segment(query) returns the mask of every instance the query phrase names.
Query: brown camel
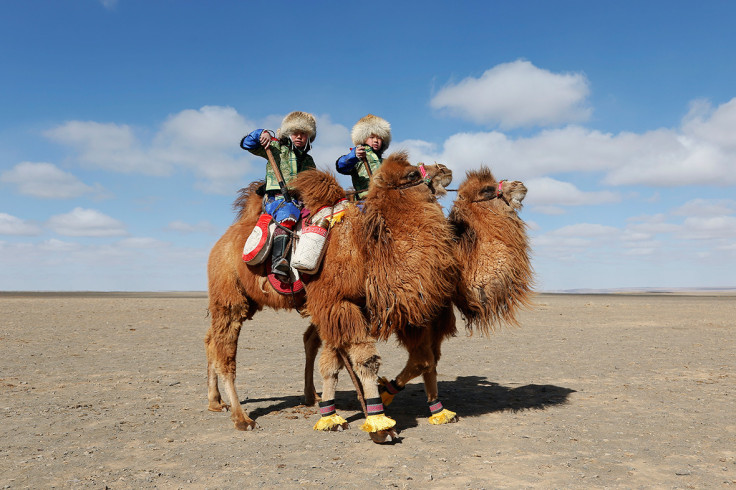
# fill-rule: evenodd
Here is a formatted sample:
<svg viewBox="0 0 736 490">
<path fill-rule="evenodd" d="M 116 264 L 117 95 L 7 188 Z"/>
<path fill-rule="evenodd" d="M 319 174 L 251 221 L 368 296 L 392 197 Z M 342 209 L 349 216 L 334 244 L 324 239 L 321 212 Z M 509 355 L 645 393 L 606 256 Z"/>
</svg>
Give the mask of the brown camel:
<svg viewBox="0 0 736 490">
<path fill-rule="evenodd" d="M 486 334 L 503 323 L 517 325 L 516 315 L 520 307 L 529 305 L 533 282 L 525 224 L 517 215 L 527 190 L 521 182 L 496 181 L 489 169 L 468 172 L 466 180 L 460 187 L 448 220 L 455 232 L 454 258 L 460 269 L 452 299 L 465 318 L 467 327 L 471 332 L 475 328 Z M 422 374 L 431 414 L 430 423 L 441 424 L 456 421 L 455 413 L 443 408 L 438 396 L 436 367 L 441 355 L 441 342 L 456 333 L 455 317 L 451 304 L 439 310 L 431 328 L 405 329 L 397 334 L 398 341 L 409 351 L 409 358 L 405 367 L 393 382 L 381 377 L 383 405 L 388 405 L 396 394 L 411 380 Z M 314 400 L 310 355 L 315 355 L 320 342 L 314 331 L 307 330 L 304 337 L 307 364 L 305 383 L 305 397 L 308 403 Z"/>
<path fill-rule="evenodd" d="M 281 296 L 268 286 L 262 266 L 249 266 L 241 261 L 241 250 L 261 211 L 261 199 L 254 195 L 258 182 L 243 191 L 235 205 L 239 212 L 236 221 L 213 247 L 208 264 L 210 311 L 212 322 L 205 339 L 208 367 L 208 408 L 214 412 L 232 408 L 231 417 L 239 430 L 255 428 L 255 422 L 244 413 L 235 386 L 237 344 L 241 324 L 265 306 L 277 309 L 298 308 L 305 316 L 310 314 L 325 348 L 319 364 L 323 379 L 323 400 L 333 400 L 338 373 L 342 365 L 340 352 L 346 355 L 365 390 L 365 396 L 374 407 L 362 428 L 371 434 L 391 428 L 395 423 L 383 415 L 377 384 L 377 374 L 380 358 L 375 348 L 375 338 L 384 337 L 412 322 L 423 325 L 424 318 L 430 318 L 449 300 L 454 288 L 454 262 L 442 263 L 443 257 L 452 255 L 451 230 L 434 200 L 430 185 L 425 185 L 436 175 L 430 174 L 424 181 L 419 168 L 410 164 L 404 152 L 388 156 L 374 178 L 376 188 L 369 193 L 362 211 L 356 207 L 348 208 L 341 222 L 333 226 L 321 269 L 305 283 L 306 297 Z M 333 204 L 346 195 L 331 174 L 313 170 L 300 173 L 294 183 L 295 190 L 304 202 L 307 210 Z M 333 429 L 344 424 L 337 416 L 323 417 L 325 423 L 314 428 Z M 382 295 L 391 289 L 387 284 L 401 284 L 403 280 L 410 286 L 406 290 L 390 291 L 391 298 L 388 303 Z M 218 375 L 222 377 L 230 406 L 224 403 L 218 388 Z M 391 265 L 390 271 L 376 266 L 376 260 L 368 260 L 376 254 Z M 369 317 L 381 320 L 369 322 Z"/>
</svg>

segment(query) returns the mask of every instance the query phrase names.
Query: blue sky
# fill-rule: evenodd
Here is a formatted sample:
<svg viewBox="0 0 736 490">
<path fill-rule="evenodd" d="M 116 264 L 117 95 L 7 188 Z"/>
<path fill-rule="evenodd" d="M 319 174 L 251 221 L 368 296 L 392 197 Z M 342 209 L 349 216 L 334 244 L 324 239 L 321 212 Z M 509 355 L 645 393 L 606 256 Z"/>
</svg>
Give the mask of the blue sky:
<svg viewBox="0 0 736 490">
<path fill-rule="evenodd" d="M 284 115 L 296 109 L 316 115 L 319 132 L 312 153 L 319 167 L 334 170 L 334 161 L 350 147 L 350 128 L 364 114 L 374 113 L 392 122 L 392 150 L 407 149 L 412 161 L 441 162 L 453 169 L 457 185 L 466 171 L 488 165 L 499 179 L 524 180 L 529 190 L 522 216 L 530 227 L 538 289 L 735 287 L 736 264 L 736 2 L 575 2 L 284 2 L 280 3 L 113 0 L 30 1 L 5 3 L 0 25 L 0 290 L 205 290 L 207 252 L 234 219 L 231 205 L 239 188 L 265 175 L 265 161 L 238 149 L 239 138 L 254 128 L 277 128 Z"/>
</svg>

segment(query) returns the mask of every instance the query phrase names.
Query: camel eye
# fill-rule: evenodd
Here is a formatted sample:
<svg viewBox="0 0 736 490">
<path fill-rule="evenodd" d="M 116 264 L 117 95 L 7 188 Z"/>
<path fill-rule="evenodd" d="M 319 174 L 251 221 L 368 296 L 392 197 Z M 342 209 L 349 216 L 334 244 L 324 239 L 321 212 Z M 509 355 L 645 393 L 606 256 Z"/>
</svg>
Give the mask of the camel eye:
<svg viewBox="0 0 736 490">
<path fill-rule="evenodd" d="M 406 176 L 407 180 L 412 180 L 410 181 L 416 180 L 420 178 L 420 174 L 418 171 L 414 170 L 415 171 L 412 171 Z"/>
<path fill-rule="evenodd" d="M 489 185 L 484 187 L 483 187 L 480 192 L 481 195 L 485 197 L 491 197 L 496 195 L 497 187 L 494 185 Z"/>
</svg>

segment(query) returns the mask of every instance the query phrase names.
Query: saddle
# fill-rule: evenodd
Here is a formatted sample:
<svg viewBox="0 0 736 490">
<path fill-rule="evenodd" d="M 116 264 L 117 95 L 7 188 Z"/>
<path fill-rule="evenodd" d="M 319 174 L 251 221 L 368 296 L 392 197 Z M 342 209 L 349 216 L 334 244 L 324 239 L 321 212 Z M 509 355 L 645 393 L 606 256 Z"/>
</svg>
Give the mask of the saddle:
<svg viewBox="0 0 736 490">
<path fill-rule="evenodd" d="M 261 215 L 244 246 L 243 255 L 243 260 L 250 265 L 262 264 L 269 283 L 278 293 L 285 295 L 292 295 L 302 293 L 304 288 L 304 282 L 309 281 L 309 276 L 317 273 L 323 259 L 330 230 L 332 226 L 342 220 L 347 206 L 351 205 L 345 198 L 330 206 L 324 206 L 312 214 L 308 213 L 300 219 L 291 237 L 290 277 L 288 279 L 271 273 L 270 252 L 273 232 L 276 226 L 271 216 L 265 213 Z"/>
</svg>

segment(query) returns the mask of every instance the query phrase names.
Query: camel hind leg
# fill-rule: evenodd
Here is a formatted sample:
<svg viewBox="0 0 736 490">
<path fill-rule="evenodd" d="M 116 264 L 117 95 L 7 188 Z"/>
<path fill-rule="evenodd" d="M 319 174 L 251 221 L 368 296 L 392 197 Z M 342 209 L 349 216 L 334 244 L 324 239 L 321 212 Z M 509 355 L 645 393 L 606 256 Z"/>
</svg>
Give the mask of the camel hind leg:
<svg viewBox="0 0 736 490">
<path fill-rule="evenodd" d="M 255 422 L 246 415 L 241 405 L 235 386 L 237 345 L 242 322 L 246 318 L 252 316 L 239 314 L 235 308 L 217 308 L 210 306 L 210 312 L 212 319 L 211 325 L 206 335 L 205 340 L 207 359 L 208 410 L 215 411 L 231 410 L 231 418 L 238 430 L 251 430 L 256 426 Z M 218 386 L 218 374 L 222 379 L 230 405 L 223 402 Z"/>
<path fill-rule="evenodd" d="M 409 355 L 406 365 L 393 381 L 389 381 L 385 378 L 380 378 L 381 396 L 384 405 L 389 405 L 397 394 L 413 379 L 421 375 L 423 380 L 431 415 L 429 419 L 430 423 L 438 425 L 457 421 L 456 414 L 444 408 L 439 399 L 439 394 L 436 368 L 441 356 L 441 345 L 445 338 L 456 333 L 455 316 L 451 307 L 442 310 L 431 326 L 423 328 L 417 338 L 399 337 L 400 342 L 407 348 Z"/>
<path fill-rule="evenodd" d="M 312 322 L 304 334 L 303 341 L 304 343 L 305 357 L 304 392 L 305 404 L 312 407 L 316 402 L 321 401 L 321 397 L 317 394 L 314 383 L 314 368 L 315 362 L 321 343 L 317 328 Z"/>
</svg>

